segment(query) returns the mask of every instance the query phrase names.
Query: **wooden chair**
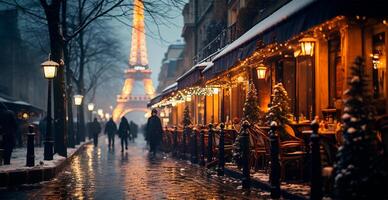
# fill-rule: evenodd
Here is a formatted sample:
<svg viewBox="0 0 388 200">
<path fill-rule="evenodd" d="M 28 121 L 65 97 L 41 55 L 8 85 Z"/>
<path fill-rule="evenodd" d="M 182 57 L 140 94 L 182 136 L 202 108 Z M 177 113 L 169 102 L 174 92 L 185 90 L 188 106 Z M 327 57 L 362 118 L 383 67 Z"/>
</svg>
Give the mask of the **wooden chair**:
<svg viewBox="0 0 388 200">
<path fill-rule="evenodd" d="M 300 176 L 302 179 L 304 169 L 303 165 L 305 158 L 306 154 L 305 147 L 304 143 L 302 139 L 296 137 L 295 134 L 294 130 L 288 125 L 284 125 L 284 133 L 288 135 L 290 139 L 290 140 L 285 141 L 281 141 L 279 146 L 280 150 L 280 155 L 281 173 L 281 177 L 284 181 L 285 177 L 286 169 L 287 165 L 294 162 L 299 170 Z"/>
<path fill-rule="evenodd" d="M 388 157 L 388 115 L 381 116 L 383 117 L 378 118 L 377 123 L 377 127 L 379 131 L 379 136 L 383 146 L 385 157 Z"/>
<path fill-rule="evenodd" d="M 253 125 L 252 127 L 248 129 L 248 131 L 250 139 L 250 168 L 253 169 L 257 170 L 258 168 L 259 162 L 260 162 L 263 169 L 266 170 L 268 169 L 268 165 L 270 157 L 270 148 L 269 139 L 266 133 L 256 125 Z"/>
</svg>

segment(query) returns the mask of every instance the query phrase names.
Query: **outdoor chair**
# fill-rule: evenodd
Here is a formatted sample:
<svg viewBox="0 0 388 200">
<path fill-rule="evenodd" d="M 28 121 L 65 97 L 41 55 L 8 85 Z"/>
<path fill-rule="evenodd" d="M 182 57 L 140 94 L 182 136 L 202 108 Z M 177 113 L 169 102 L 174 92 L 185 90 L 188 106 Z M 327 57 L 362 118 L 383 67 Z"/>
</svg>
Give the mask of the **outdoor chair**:
<svg viewBox="0 0 388 200">
<path fill-rule="evenodd" d="M 388 115 L 381 116 L 383 117 L 378 118 L 377 123 L 377 127 L 379 131 L 379 137 L 381 142 L 383 146 L 385 157 L 388 158 Z"/>
<path fill-rule="evenodd" d="M 249 136 L 250 140 L 250 161 L 249 161 L 251 169 L 255 169 L 255 171 L 259 169 L 259 163 L 261 167 L 261 168 L 265 170 L 269 169 L 268 168 L 268 163 L 270 159 L 270 148 L 269 139 L 266 133 L 256 125 L 253 125 L 252 127 L 248 129 Z"/>
<path fill-rule="evenodd" d="M 284 132 L 290 139 L 286 141 L 280 141 L 279 149 L 280 155 L 281 174 L 281 178 L 283 181 L 286 177 L 286 170 L 288 165 L 292 163 L 296 163 L 296 167 L 299 172 L 300 178 L 304 177 L 303 176 L 304 166 L 303 164 L 306 156 L 305 146 L 303 140 L 295 136 L 295 133 L 291 126 L 287 125 L 284 125 Z"/>
</svg>

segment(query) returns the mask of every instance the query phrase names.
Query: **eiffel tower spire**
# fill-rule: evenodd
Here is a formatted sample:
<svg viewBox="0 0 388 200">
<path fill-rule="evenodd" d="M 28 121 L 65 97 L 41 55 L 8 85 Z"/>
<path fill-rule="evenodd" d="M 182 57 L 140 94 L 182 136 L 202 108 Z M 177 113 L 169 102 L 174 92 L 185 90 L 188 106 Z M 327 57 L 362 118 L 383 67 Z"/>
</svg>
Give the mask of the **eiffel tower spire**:
<svg viewBox="0 0 388 200">
<path fill-rule="evenodd" d="M 144 23 L 144 7 L 143 0 L 134 0 L 134 7 L 133 22 L 131 44 L 131 51 L 129 57 L 129 69 L 125 69 L 125 80 L 124 85 L 121 92 L 117 97 L 117 102 L 115 107 L 112 113 L 113 120 L 118 122 L 121 117 L 130 112 L 134 112 L 138 111 L 146 113 L 150 111 L 147 108 L 147 104 L 151 98 L 155 97 L 155 91 L 151 77 L 152 72 L 148 65 L 147 51 L 146 47 Z M 136 82 L 141 82 L 143 86 L 144 92 L 143 94 L 133 94 L 133 88 L 137 86 Z"/>
<path fill-rule="evenodd" d="M 131 49 L 129 57 L 129 64 L 130 68 L 139 67 L 143 67 L 148 68 L 148 64 L 147 51 L 145 38 L 144 17 L 144 5 L 142 0 L 134 0 L 134 4 L 133 25 L 132 32 L 131 45 Z"/>
</svg>

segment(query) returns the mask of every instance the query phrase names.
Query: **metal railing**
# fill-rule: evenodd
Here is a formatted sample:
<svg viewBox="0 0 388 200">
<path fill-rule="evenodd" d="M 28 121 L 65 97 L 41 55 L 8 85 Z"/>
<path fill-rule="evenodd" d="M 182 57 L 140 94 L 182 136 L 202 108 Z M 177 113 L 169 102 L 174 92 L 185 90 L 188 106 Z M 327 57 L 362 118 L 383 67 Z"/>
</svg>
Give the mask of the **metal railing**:
<svg viewBox="0 0 388 200">
<path fill-rule="evenodd" d="M 210 57 L 222 49 L 226 46 L 234 41 L 240 36 L 236 23 L 234 23 L 234 24 L 228 27 L 221 31 L 221 33 L 219 34 L 210 42 L 200 50 L 198 51 L 197 55 L 194 56 L 193 61 L 193 65 L 197 64 L 197 63 L 206 59 Z"/>
</svg>

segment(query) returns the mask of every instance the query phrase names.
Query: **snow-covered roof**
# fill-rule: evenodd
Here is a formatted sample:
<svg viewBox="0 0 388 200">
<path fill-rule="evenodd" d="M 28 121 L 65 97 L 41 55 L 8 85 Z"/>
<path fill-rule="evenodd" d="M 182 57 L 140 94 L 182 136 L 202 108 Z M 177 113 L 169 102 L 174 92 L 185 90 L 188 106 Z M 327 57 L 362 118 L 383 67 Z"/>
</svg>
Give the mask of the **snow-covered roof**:
<svg viewBox="0 0 388 200">
<path fill-rule="evenodd" d="M 13 102 L 13 103 L 21 105 L 31 106 L 32 105 L 28 103 L 23 101 L 17 101 Z"/>
<path fill-rule="evenodd" d="M 204 72 L 205 72 L 211 68 L 214 64 L 215 63 L 211 62 L 201 71 Z"/>
<path fill-rule="evenodd" d="M 174 83 L 166 87 L 162 92 L 163 93 L 164 93 L 169 90 L 175 88 L 173 87 L 177 87 L 177 82 Z"/>
<path fill-rule="evenodd" d="M 250 40 L 256 36 L 264 32 L 264 31 L 281 22 L 305 7 L 318 0 L 292 0 L 292 1 L 288 3 L 263 20 L 261 21 L 248 31 L 236 40 L 229 45 L 225 47 L 222 51 L 213 58 L 213 60 L 215 60 L 223 56 L 242 45 L 244 43 Z"/>
<path fill-rule="evenodd" d="M 10 102 L 8 100 L 1 97 L 0 98 L 0 102 Z"/>
<path fill-rule="evenodd" d="M 211 62 L 201 62 L 203 63 L 199 63 L 197 64 L 191 68 L 186 72 L 184 74 L 177 78 L 177 81 L 181 80 L 182 78 L 186 76 L 190 73 L 196 69 L 200 67 L 205 67 L 209 65 L 210 64 L 214 64 Z"/>
</svg>

